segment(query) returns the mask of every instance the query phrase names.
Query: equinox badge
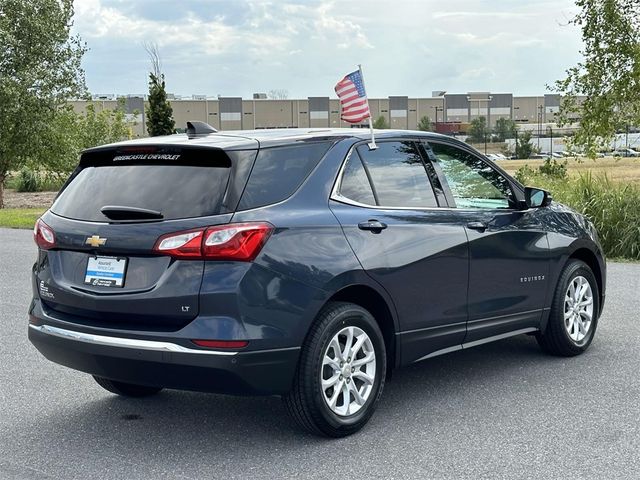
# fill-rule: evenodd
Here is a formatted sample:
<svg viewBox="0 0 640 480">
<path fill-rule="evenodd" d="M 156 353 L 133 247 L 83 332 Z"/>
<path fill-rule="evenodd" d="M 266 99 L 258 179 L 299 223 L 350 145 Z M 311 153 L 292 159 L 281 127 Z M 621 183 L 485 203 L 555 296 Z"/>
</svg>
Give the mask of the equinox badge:
<svg viewBox="0 0 640 480">
<path fill-rule="evenodd" d="M 105 244 L 107 239 L 105 238 L 101 238 L 97 235 L 93 235 L 93 236 L 87 238 L 85 242 L 85 244 L 87 244 L 93 247 L 98 247 Z"/>
</svg>

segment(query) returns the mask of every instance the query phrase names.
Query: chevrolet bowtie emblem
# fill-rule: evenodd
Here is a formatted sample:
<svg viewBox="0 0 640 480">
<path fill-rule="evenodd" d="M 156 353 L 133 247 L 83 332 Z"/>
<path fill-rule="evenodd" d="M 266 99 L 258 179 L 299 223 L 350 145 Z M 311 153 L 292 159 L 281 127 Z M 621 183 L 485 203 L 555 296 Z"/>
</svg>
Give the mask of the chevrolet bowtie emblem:
<svg viewBox="0 0 640 480">
<path fill-rule="evenodd" d="M 101 238 L 97 235 L 93 235 L 93 236 L 87 238 L 85 242 L 85 244 L 87 244 L 93 247 L 98 247 L 105 244 L 107 240 L 106 238 Z"/>
</svg>

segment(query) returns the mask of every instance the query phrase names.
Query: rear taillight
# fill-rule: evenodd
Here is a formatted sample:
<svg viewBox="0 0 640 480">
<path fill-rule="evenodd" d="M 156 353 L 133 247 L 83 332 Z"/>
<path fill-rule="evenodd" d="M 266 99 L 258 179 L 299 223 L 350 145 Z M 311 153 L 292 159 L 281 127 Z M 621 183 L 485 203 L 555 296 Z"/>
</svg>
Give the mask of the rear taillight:
<svg viewBox="0 0 640 480">
<path fill-rule="evenodd" d="M 203 245 L 203 254 L 204 258 L 227 260 L 252 261 L 257 256 L 261 249 L 268 239 L 273 230 L 273 226 L 267 223 L 244 223 L 240 224 L 233 224 L 222 226 L 211 227 L 206 230 Z"/>
<path fill-rule="evenodd" d="M 201 258 L 202 252 L 202 247 L 203 230 L 195 230 L 168 234 L 159 238 L 154 247 L 154 251 L 180 258 Z"/>
<path fill-rule="evenodd" d="M 34 240 L 37 245 L 42 249 L 48 250 L 53 248 L 56 246 L 55 239 L 55 234 L 53 230 L 45 223 L 39 218 L 34 225 Z"/>
<path fill-rule="evenodd" d="M 238 223 L 173 233 L 165 235 L 159 238 L 154 247 L 155 252 L 179 258 L 218 260 L 251 261 L 256 258 L 261 249 L 268 239 L 274 228 L 271 224 L 262 222 L 254 223 Z"/>
</svg>

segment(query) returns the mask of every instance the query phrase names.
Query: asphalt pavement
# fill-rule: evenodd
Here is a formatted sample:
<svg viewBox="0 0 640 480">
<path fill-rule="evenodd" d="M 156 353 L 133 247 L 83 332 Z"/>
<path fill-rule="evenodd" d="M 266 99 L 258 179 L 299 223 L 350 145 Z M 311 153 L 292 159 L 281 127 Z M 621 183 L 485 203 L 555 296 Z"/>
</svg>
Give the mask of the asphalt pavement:
<svg viewBox="0 0 640 480">
<path fill-rule="evenodd" d="M 30 270 L 36 251 L 29 231 L 0 229 L 0 479 L 134 479 L 371 478 L 534 478 L 555 479 L 578 478 L 640 478 L 640 264 L 609 264 L 607 301 L 594 342 L 586 354 L 569 359 L 543 355 L 532 336 L 521 336 L 436 358 L 396 371 L 371 422 L 358 435 L 334 441 L 315 437 L 295 429 L 278 398 L 243 398 L 167 390 L 149 400 L 122 399 L 101 389 L 90 376 L 61 367 L 44 359 L 27 340 L 27 309 L 31 295 Z"/>
</svg>

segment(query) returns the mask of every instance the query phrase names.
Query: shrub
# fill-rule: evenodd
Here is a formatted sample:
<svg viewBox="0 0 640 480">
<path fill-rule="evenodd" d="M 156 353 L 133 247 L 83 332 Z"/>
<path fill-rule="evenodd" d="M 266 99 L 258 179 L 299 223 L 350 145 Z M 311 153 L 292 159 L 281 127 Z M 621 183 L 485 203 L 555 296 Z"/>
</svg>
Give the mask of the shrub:
<svg viewBox="0 0 640 480">
<path fill-rule="evenodd" d="M 544 164 L 538 167 L 540 174 L 545 175 L 552 178 L 563 179 L 567 179 L 567 164 L 566 160 L 563 162 L 559 162 L 555 159 L 546 159 Z"/>
<path fill-rule="evenodd" d="M 20 171 L 18 176 L 17 189 L 20 192 L 34 192 L 38 191 L 39 187 L 39 179 L 38 174 L 34 171 L 24 166 Z"/>
<path fill-rule="evenodd" d="M 373 123 L 373 128 L 376 129 L 388 129 L 389 125 L 386 120 L 384 116 L 379 116 Z"/>
</svg>

